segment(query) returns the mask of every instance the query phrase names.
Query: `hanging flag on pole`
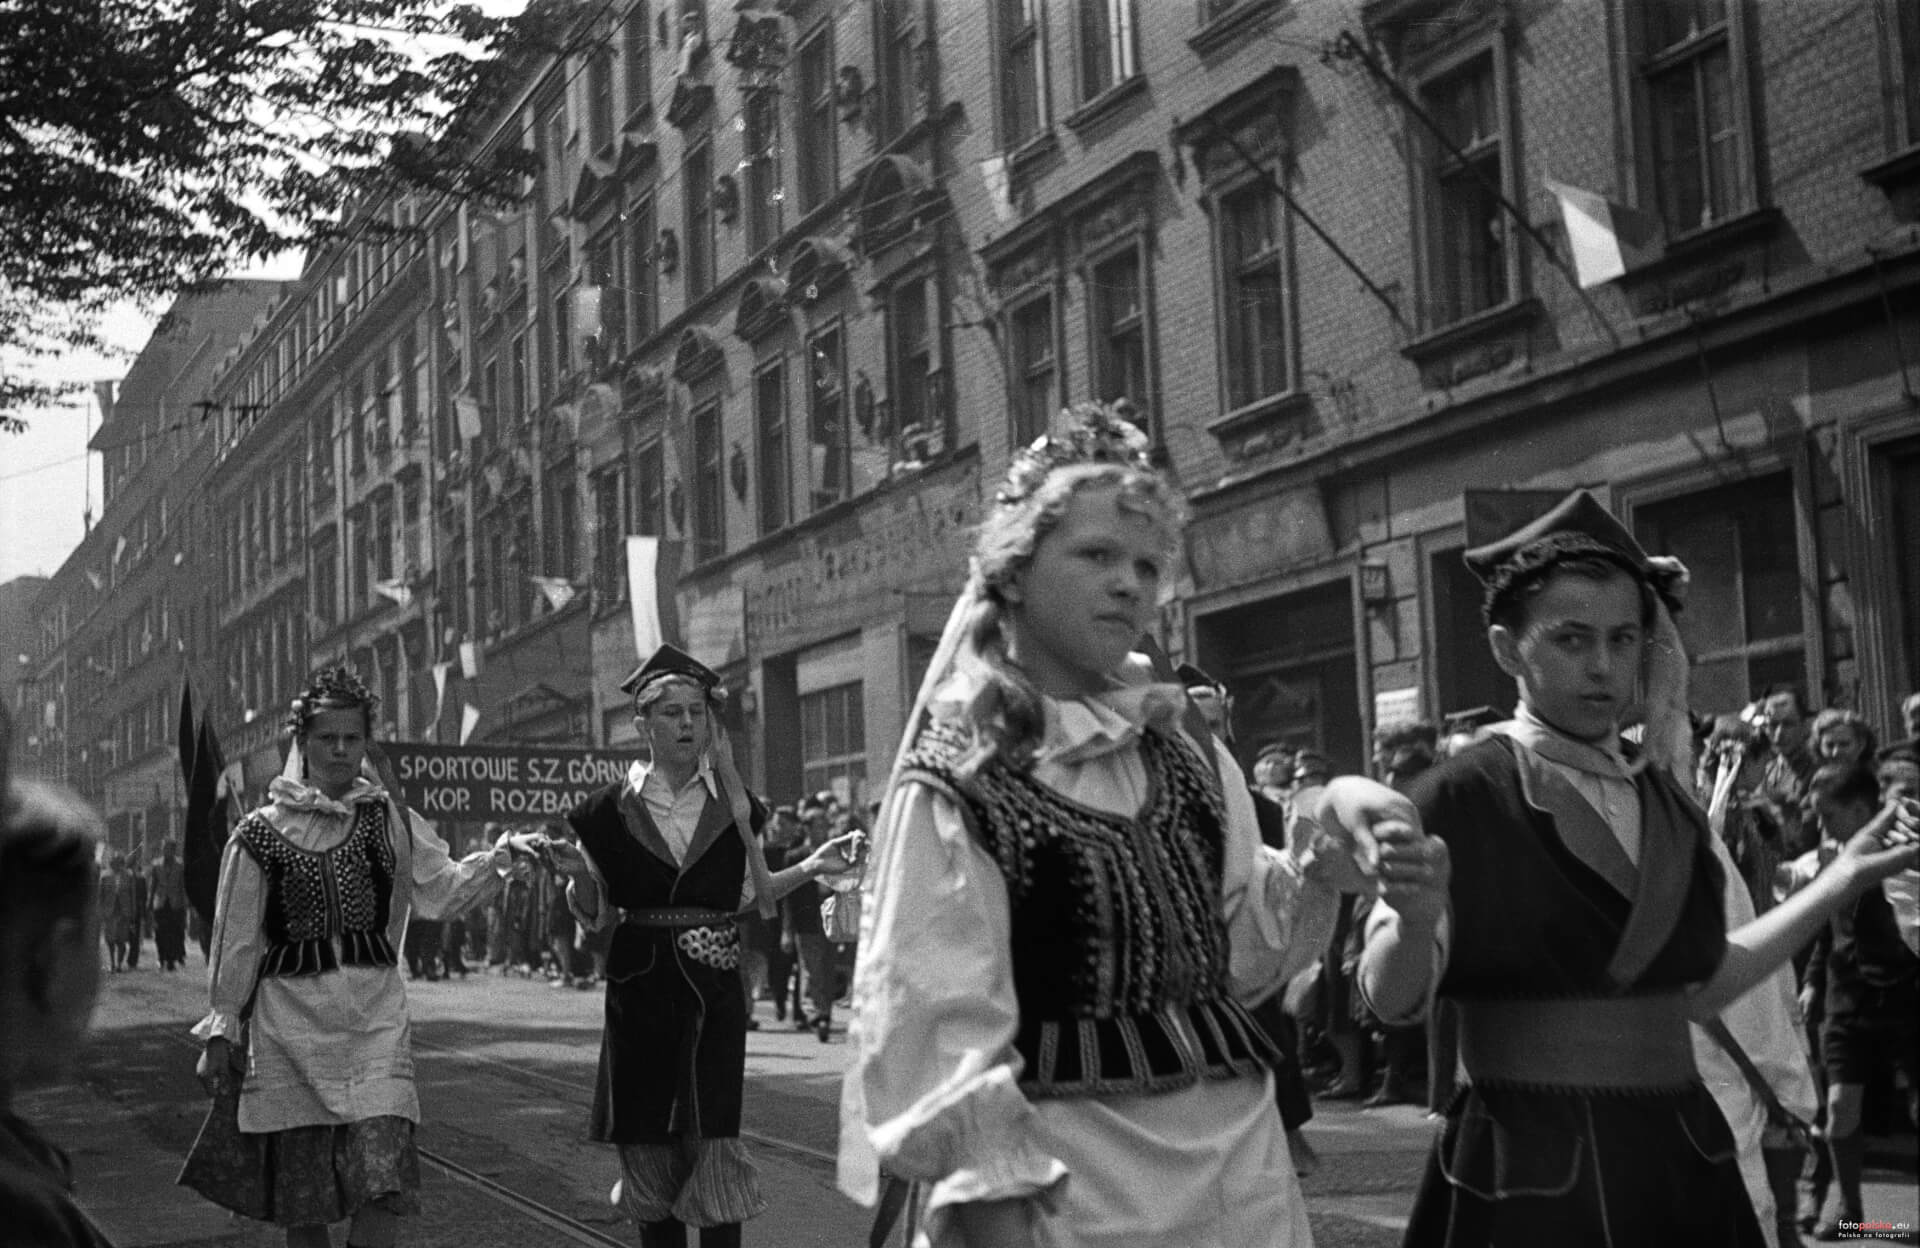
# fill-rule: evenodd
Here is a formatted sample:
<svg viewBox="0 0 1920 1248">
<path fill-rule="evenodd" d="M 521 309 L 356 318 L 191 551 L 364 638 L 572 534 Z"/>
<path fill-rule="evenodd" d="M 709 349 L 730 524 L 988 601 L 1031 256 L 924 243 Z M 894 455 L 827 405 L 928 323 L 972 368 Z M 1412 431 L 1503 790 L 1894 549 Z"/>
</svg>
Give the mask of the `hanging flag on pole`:
<svg viewBox="0 0 1920 1248">
<path fill-rule="evenodd" d="M 1662 229 L 1657 219 L 1586 190 L 1543 178 L 1544 185 L 1559 201 L 1571 254 L 1580 287 L 1586 289 L 1614 279 L 1653 258 L 1661 242 Z"/>
<path fill-rule="evenodd" d="M 459 646 L 460 664 L 463 677 L 468 680 L 478 680 L 481 670 L 480 653 L 477 643 L 470 641 L 462 641 Z"/>
<path fill-rule="evenodd" d="M 453 666 L 451 662 L 442 661 L 431 665 L 436 693 L 435 710 L 431 725 L 437 730 L 444 708 L 444 697 L 449 674 Z"/>
<path fill-rule="evenodd" d="M 471 441 L 479 437 L 483 431 L 481 408 L 479 400 L 471 394 L 462 393 L 453 396 L 453 404 L 461 438 L 465 441 Z"/>
<path fill-rule="evenodd" d="M 648 536 L 628 536 L 627 541 L 627 563 L 635 649 L 637 658 L 649 657 L 664 641 L 678 643 L 682 640 L 674 595 L 680 568 L 681 543 Z"/>
<path fill-rule="evenodd" d="M 410 606 L 412 599 L 412 588 L 404 581 L 399 579 L 375 581 L 373 585 L 374 591 L 382 596 L 387 598 L 403 608 Z"/>
<path fill-rule="evenodd" d="M 470 738 L 481 717 L 479 709 L 469 704 L 464 704 L 462 712 L 462 724 L 458 743 L 465 746 Z"/>
<path fill-rule="evenodd" d="M 556 612 L 561 610 L 573 600 L 577 592 L 571 582 L 562 577 L 530 576 L 529 580 L 537 586 L 547 601 L 551 610 Z"/>
</svg>

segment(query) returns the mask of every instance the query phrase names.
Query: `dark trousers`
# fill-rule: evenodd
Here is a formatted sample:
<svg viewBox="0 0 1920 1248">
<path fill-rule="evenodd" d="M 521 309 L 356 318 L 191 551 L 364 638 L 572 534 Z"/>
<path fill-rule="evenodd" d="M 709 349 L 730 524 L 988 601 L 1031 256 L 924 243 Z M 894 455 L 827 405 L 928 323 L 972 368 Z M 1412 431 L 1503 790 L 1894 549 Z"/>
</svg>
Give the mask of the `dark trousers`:
<svg viewBox="0 0 1920 1248">
<path fill-rule="evenodd" d="M 185 959 L 185 927 L 186 917 L 184 908 L 157 908 L 154 912 L 155 943 L 158 958 L 162 966 L 170 969 L 183 964 Z"/>
</svg>

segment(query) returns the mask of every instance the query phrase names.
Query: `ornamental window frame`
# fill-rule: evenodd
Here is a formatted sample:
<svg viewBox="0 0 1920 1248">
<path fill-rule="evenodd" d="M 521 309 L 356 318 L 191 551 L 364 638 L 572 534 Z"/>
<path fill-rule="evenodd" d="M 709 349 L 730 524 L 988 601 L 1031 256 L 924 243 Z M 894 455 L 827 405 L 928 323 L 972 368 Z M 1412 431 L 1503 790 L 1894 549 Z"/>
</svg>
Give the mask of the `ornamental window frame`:
<svg viewBox="0 0 1920 1248">
<path fill-rule="evenodd" d="M 1470 135 L 1452 137 L 1467 159 L 1463 164 L 1419 119 L 1407 119 L 1413 175 L 1412 236 L 1415 251 L 1416 303 L 1423 332 L 1437 331 L 1527 299 L 1531 290 L 1523 234 L 1505 205 L 1525 202 L 1521 182 L 1518 105 L 1512 71 L 1512 46 L 1509 27 L 1503 22 L 1456 40 L 1409 64 L 1406 75 L 1410 92 L 1437 125 L 1448 124 L 1442 92 L 1483 70 L 1490 114 L 1483 134 L 1478 118 Z M 1455 263 L 1459 251 L 1448 246 L 1453 206 L 1471 200 L 1499 239 L 1492 250 L 1474 259 L 1490 260 L 1495 249 L 1499 259 L 1499 289 L 1473 290 L 1469 264 Z M 1497 170 L 1490 178 L 1484 175 L 1489 163 Z"/>
<path fill-rule="evenodd" d="M 1628 137 L 1630 148 L 1625 170 L 1633 188 L 1632 203 L 1665 225 L 1668 243 L 1706 232 L 1759 211 L 1765 205 L 1753 46 L 1751 7 L 1740 0 L 1689 0 L 1696 5 L 1723 5 L 1720 17 L 1661 47 L 1654 48 L 1650 14 L 1669 12 L 1670 0 L 1613 0 L 1610 15 L 1616 27 L 1616 46 L 1624 50 L 1618 72 L 1617 92 L 1623 116 L 1619 132 Z M 1682 163 L 1664 158 L 1658 128 L 1664 111 L 1655 96 L 1662 82 L 1681 83 L 1688 76 L 1695 87 L 1693 139 L 1702 146 L 1693 156 L 1701 179 L 1701 213 L 1697 220 L 1674 219 L 1684 206 L 1662 165 Z M 1724 205 L 1715 207 L 1714 167 L 1708 150 L 1715 142 L 1705 95 L 1700 93 L 1713 61 L 1725 57 L 1726 149 L 1731 162 Z"/>
</svg>

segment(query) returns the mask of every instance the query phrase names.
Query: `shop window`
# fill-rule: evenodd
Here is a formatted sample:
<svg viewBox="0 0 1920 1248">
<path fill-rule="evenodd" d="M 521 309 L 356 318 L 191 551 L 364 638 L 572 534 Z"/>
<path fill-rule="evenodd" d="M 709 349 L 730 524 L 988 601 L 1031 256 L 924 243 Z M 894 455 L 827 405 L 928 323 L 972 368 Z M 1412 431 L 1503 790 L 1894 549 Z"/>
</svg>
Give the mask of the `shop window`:
<svg viewBox="0 0 1920 1248">
<path fill-rule="evenodd" d="M 809 794 L 831 790 L 844 804 L 856 810 L 863 809 L 867 800 L 866 746 L 864 734 L 863 683 L 857 681 L 803 694 L 799 697 L 802 755 L 802 791 Z"/>
<path fill-rule="evenodd" d="M 1775 684 L 1790 683 L 1806 688 L 1806 644 L 1795 503 L 1790 477 L 1783 473 L 1640 507 L 1634 517 L 1639 540 L 1653 553 L 1678 557 L 1692 572 L 1687 607 L 1676 620 L 1691 663 L 1690 696 L 1694 710 L 1717 713 L 1736 711 Z"/>
<path fill-rule="evenodd" d="M 1049 431 L 1056 411 L 1062 406 L 1058 392 L 1057 335 L 1054 301 L 1050 293 L 1042 293 L 1018 305 L 1009 315 L 1010 329 L 1015 444 L 1022 447 Z"/>
<path fill-rule="evenodd" d="M 829 200 L 837 185 L 837 149 L 836 76 L 833 61 L 832 24 L 824 23 L 799 45 L 795 130 L 796 162 L 800 211 L 805 214 Z"/>
<path fill-rule="evenodd" d="M 1643 166 L 1650 180 L 1652 197 L 1671 235 L 1688 234 L 1740 215 L 1754 208 L 1753 142 L 1744 59 L 1743 6 L 1724 0 L 1631 0 L 1638 76 L 1637 97 L 1648 148 Z"/>
<path fill-rule="evenodd" d="M 1518 252 L 1499 196 L 1510 193 L 1506 135 L 1512 131 L 1497 45 L 1420 84 L 1421 104 L 1448 137 L 1444 144 L 1415 123 L 1420 150 L 1418 238 L 1421 244 L 1426 293 L 1424 323 L 1429 329 L 1442 327 L 1507 302 L 1515 294 Z"/>
</svg>

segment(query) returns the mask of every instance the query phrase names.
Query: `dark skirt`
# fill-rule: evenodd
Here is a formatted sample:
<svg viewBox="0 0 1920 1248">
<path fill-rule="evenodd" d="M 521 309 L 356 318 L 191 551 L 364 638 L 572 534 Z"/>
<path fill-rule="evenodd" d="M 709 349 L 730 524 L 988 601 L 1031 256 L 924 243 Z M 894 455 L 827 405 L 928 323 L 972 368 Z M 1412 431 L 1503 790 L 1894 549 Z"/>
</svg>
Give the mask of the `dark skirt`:
<svg viewBox="0 0 1920 1248">
<path fill-rule="evenodd" d="M 1467 1086 L 1457 1092 L 1430 1158 L 1404 1239 L 1407 1248 L 1474 1248 L 1547 1244 L 1567 1248 L 1762 1248 L 1765 1242 L 1736 1163 L 1733 1135 L 1708 1091 L 1698 1084 L 1678 1092 L 1606 1094 Z"/>
<path fill-rule="evenodd" d="M 419 1165 L 412 1121 L 388 1114 L 340 1125 L 315 1125 L 262 1134 L 242 1134 L 210 1121 L 193 1146 L 178 1181 L 213 1202 L 243 1216 L 285 1227 L 324 1225 L 351 1218 L 362 1206 L 371 1204 L 401 1216 L 418 1213 Z M 217 1097 L 213 1114 L 224 1112 Z"/>
<path fill-rule="evenodd" d="M 680 947 L 684 934 L 667 929 L 622 929 L 617 933 L 605 997 L 605 1019 L 590 1127 L 590 1139 L 619 1144 L 652 1144 L 687 1138 L 716 1139 L 739 1135 L 746 1045 L 746 1007 L 738 969 L 737 937 L 729 924 L 725 931 L 736 938 L 726 967 L 697 961 Z M 703 956 L 709 956 L 705 944 L 696 946 Z M 618 967 L 638 967 L 624 974 Z"/>
</svg>

